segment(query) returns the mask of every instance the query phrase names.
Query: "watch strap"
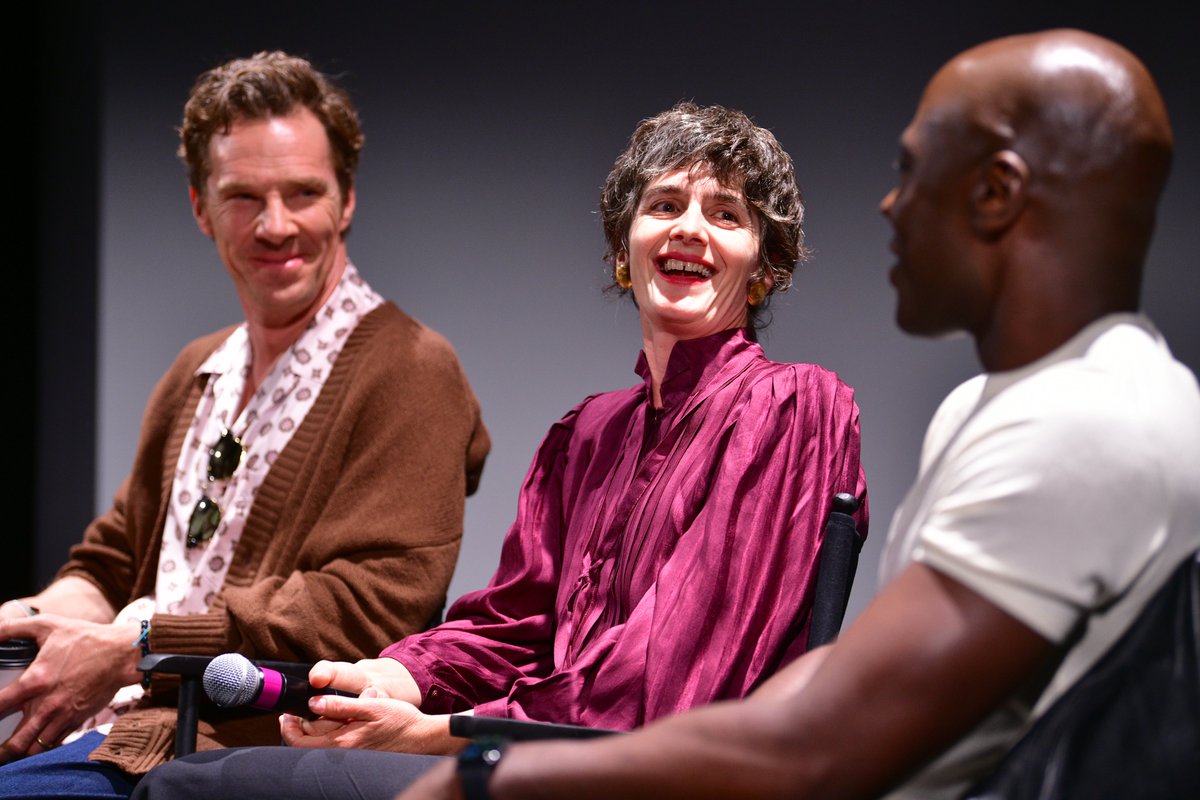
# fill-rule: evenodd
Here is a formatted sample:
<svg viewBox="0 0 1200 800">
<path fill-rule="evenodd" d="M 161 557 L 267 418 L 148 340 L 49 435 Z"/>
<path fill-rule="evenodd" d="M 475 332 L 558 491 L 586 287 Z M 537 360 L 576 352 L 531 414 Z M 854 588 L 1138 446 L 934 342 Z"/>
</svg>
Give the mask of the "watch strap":
<svg viewBox="0 0 1200 800">
<path fill-rule="evenodd" d="M 480 737 L 473 740 L 459 755 L 457 761 L 457 771 L 465 800 L 490 800 L 488 785 L 491 775 L 502 756 L 507 741 L 498 737 Z"/>
</svg>

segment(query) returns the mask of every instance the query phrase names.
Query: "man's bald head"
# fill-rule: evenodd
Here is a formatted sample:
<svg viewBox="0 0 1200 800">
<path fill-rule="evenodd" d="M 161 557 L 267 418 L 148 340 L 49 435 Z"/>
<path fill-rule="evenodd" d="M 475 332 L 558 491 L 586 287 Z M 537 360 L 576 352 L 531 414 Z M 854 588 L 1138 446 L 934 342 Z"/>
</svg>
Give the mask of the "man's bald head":
<svg viewBox="0 0 1200 800">
<path fill-rule="evenodd" d="M 1147 69 L 1132 53 L 1112 41 L 1081 31 L 1064 29 L 1002 38 L 974 47 L 951 60 L 932 79 L 921 105 L 942 118 L 958 114 L 977 145 L 1012 148 L 1029 163 L 1039 181 L 1064 181 L 1073 185 L 1084 179 L 1141 176 L 1140 201 L 1156 203 L 1170 164 L 1173 139 L 1164 103 Z"/>
<path fill-rule="evenodd" d="M 983 363 L 990 369 L 1012 368 L 1049 351 L 1104 314 L 1138 309 L 1143 264 L 1153 229 L 1156 209 L 1169 169 L 1174 142 L 1164 103 L 1146 67 L 1126 49 L 1101 37 L 1075 30 L 1054 30 L 993 40 L 959 54 L 940 69 L 926 87 L 913 120 L 901 137 L 900 181 L 881 206 L 896 231 L 892 248 L 898 259 L 891 276 L 898 293 L 897 321 L 908 332 L 931 334 L 963 329 L 974 336 Z"/>
</svg>

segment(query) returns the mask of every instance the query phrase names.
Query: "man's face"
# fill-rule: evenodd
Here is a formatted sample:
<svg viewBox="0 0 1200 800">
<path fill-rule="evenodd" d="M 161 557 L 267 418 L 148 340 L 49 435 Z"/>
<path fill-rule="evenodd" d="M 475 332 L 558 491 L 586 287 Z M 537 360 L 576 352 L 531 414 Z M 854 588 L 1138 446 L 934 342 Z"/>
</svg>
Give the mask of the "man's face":
<svg viewBox="0 0 1200 800">
<path fill-rule="evenodd" d="M 891 249 L 897 258 L 888 275 L 897 292 L 896 323 L 907 333 L 933 336 L 963 330 L 975 333 L 987 312 L 982 307 L 982 288 L 974 263 L 970 217 L 970 196 L 975 169 L 965 153 L 963 126 L 955 111 L 946 107 L 946 94 L 935 78 L 923 99 L 913 120 L 901 135 L 897 185 L 885 196 L 879 208 L 894 228 Z"/>
<path fill-rule="evenodd" d="M 350 224 L 355 204 L 352 187 L 343 199 L 340 193 L 327 134 L 312 112 L 303 107 L 285 116 L 235 121 L 227 135 L 215 135 L 209 144 L 211 169 L 202 196 L 192 191 L 193 209 L 200 229 L 212 238 L 235 284 L 248 321 L 270 327 L 284 327 L 314 314 L 339 280 L 345 267 L 343 236 Z"/>
</svg>

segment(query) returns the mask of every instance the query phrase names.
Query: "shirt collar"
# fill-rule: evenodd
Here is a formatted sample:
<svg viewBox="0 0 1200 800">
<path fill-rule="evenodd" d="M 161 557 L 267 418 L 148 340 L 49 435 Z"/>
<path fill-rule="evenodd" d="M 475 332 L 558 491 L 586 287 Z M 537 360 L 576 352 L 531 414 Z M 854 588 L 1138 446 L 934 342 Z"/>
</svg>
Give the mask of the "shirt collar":
<svg viewBox="0 0 1200 800">
<path fill-rule="evenodd" d="M 251 354 L 247 323 L 243 321 L 224 342 L 219 345 L 193 373 L 197 376 L 226 374 L 236 370 L 249 369 Z M 344 272 L 334 290 L 324 304 L 317 311 L 300 337 L 333 316 L 333 312 L 348 300 L 362 300 L 361 306 L 375 307 L 369 302 L 374 292 L 361 277 L 352 262 L 347 262 Z"/>
<path fill-rule="evenodd" d="M 734 328 L 699 338 L 679 341 L 673 346 L 664 375 L 660 392 L 664 409 L 673 410 L 680 406 L 699 387 L 705 386 L 729 363 L 742 354 L 761 355 L 761 349 L 758 344 L 753 330 L 749 328 Z M 639 355 L 635 370 L 645 383 L 647 398 L 651 395 L 652 378 L 644 350 Z"/>
</svg>

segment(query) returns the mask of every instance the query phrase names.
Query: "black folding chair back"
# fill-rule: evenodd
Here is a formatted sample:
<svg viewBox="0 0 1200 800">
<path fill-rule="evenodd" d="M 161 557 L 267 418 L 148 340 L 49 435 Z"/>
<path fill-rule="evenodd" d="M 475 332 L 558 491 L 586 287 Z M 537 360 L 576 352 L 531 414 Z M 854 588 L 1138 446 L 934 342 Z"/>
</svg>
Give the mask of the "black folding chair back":
<svg viewBox="0 0 1200 800">
<path fill-rule="evenodd" d="M 1200 557 L 1191 557 L 1180 566 L 1128 630 L 1092 668 L 1039 718 L 988 777 L 965 795 L 973 800 L 1090 800 L 1094 798 L 1136 798 L 1140 800 L 1175 800 L 1179 798 L 1200 798 Z"/>
<path fill-rule="evenodd" d="M 809 650 L 834 641 L 840 632 L 848 604 L 863 541 L 856 528 L 853 516 L 859 505 L 857 498 L 847 493 L 840 493 L 834 496 L 832 509 L 826 524 L 818 562 L 817 582 L 807 644 Z"/>
</svg>

